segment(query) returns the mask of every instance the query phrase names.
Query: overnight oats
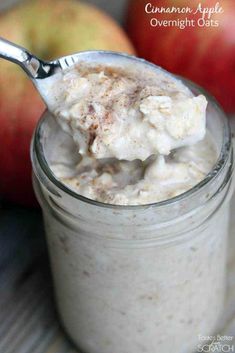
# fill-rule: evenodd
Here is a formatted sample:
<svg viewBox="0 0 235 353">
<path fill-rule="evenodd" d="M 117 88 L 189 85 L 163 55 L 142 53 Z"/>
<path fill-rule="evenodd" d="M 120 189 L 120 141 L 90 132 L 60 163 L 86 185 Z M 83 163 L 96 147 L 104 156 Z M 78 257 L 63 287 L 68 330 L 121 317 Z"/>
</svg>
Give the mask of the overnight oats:
<svg viewBox="0 0 235 353">
<path fill-rule="evenodd" d="M 64 328 L 80 350 L 87 353 L 147 353 L 160 352 L 191 353 L 197 348 L 199 335 L 211 335 L 216 329 L 223 306 L 225 289 L 226 244 L 228 231 L 229 203 L 232 192 L 233 158 L 230 131 L 225 117 L 214 101 L 190 82 L 186 82 L 143 60 L 110 52 L 86 52 L 78 54 L 78 63 L 73 67 L 41 82 L 51 113 L 46 112 L 37 127 L 32 145 L 32 156 L 35 190 L 43 211 L 58 309 Z"/>
</svg>

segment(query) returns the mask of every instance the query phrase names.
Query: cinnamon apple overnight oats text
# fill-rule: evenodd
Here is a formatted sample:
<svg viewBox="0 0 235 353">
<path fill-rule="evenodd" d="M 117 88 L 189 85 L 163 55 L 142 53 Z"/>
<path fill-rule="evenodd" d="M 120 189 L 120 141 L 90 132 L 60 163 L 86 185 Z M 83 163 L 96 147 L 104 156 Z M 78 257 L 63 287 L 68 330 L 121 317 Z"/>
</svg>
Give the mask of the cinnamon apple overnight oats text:
<svg viewBox="0 0 235 353">
<path fill-rule="evenodd" d="M 207 101 L 203 95 L 196 96 L 179 80 L 160 69 L 151 70 L 142 72 L 132 67 L 121 68 L 117 66 L 79 63 L 80 64 L 58 75 L 56 84 L 48 85 L 48 90 L 53 90 L 53 94 L 46 92 L 47 96 L 52 97 L 49 107 L 63 130 L 73 137 L 74 142 L 77 146 L 78 159 L 72 156 L 62 163 L 55 159 L 51 165 L 51 169 L 57 178 L 77 193 L 89 198 L 109 204 L 130 205 L 147 204 L 169 199 L 190 189 L 202 180 L 212 168 L 217 158 L 217 152 L 211 136 L 206 130 L 206 113 Z"/>
</svg>

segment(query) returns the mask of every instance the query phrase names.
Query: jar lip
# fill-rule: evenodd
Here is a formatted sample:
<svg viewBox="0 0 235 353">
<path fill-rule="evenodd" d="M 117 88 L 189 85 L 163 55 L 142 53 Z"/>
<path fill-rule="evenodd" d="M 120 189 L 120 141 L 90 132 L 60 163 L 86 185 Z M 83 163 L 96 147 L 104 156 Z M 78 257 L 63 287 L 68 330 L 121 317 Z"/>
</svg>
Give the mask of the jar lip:
<svg viewBox="0 0 235 353">
<path fill-rule="evenodd" d="M 223 169 L 227 162 L 229 157 L 232 144 L 232 139 L 230 126 L 226 115 L 219 104 L 214 97 L 201 87 L 193 82 L 180 76 L 174 75 L 184 82 L 189 83 L 192 88 L 199 89 L 201 93 L 207 97 L 213 104 L 215 108 L 219 113 L 223 120 L 223 136 L 222 147 L 218 158 L 213 168 L 206 176 L 203 180 L 190 189 L 172 198 L 158 202 L 140 205 L 122 205 L 103 203 L 103 202 L 90 199 L 75 192 L 55 177 L 44 155 L 41 139 L 42 126 L 46 118 L 46 110 L 39 121 L 35 130 L 33 144 L 40 166 L 50 181 L 58 187 L 62 191 L 74 198 L 88 204 L 105 208 L 120 210 L 139 210 L 149 208 L 159 208 L 168 205 L 173 205 L 194 195 L 202 188 L 209 184 Z M 140 61 L 156 68 L 157 66 L 142 59 L 136 58 L 126 54 L 116 53 L 115 54 Z M 107 52 L 108 53 L 114 54 L 114 52 Z M 166 71 L 164 69 L 160 68 L 162 71 Z M 89 52 L 93 54 L 93 51 Z M 100 51 L 96 52 L 100 54 Z"/>
</svg>

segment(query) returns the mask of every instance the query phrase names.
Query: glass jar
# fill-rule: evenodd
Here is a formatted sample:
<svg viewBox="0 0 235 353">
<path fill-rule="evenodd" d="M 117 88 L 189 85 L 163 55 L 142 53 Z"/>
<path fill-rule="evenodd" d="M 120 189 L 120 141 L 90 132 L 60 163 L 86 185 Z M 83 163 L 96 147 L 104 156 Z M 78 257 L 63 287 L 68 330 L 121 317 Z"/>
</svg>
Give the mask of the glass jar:
<svg viewBox="0 0 235 353">
<path fill-rule="evenodd" d="M 117 206 L 94 201 L 78 195 L 55 178 L 49 167 L 50 156 L 53 152 L 53 141 L 63 141 L 62 133 L 51 115 L 47 111 L 39 122 L 33 139 L 31 152 L 34 174 L 33 178 L 35 190 L 43 212 L 55 289 L 58 310 L 64 329 L 80 350 L 89 353 L 145 353 L 161 352 L 188 353 L 194 351 L 199 343 L 199 335 L 211 335 L 215 330 L 224 304 L 225 284 L 226 252 L 229 215 L 229 203 L 232 192 L 233 155 L 230 130 L 226 118 L 214 100 L 192 83 L 185 81 L 186 85 L 196 94 L 204 93 L 209 101 L 207 113 L 207 127 L 211 132 L 217 145 L 219 153 L 218 161 L 207 177 L 192 189 L 183 194 L 166 201 L 144 206 Z"/>
</svg>

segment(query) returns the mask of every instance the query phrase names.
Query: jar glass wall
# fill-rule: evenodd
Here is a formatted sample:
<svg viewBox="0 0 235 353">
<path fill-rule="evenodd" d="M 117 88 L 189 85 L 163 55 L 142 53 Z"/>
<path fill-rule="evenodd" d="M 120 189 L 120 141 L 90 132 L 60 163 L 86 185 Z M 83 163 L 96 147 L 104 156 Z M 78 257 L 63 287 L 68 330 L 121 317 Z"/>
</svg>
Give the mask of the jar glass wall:
<svg viewBox="0 0 235 353">
<path fill-rule="evenodd" d="M 58 309 L 64 328 L 75 343 L 82 351 L 90 353 L 130 353 L 155 352 L 168 353 L 174 349 L 174 353 L 190 353 L 198 346 L 198 335 L 211 335 L 214 331 L 223 307 L 225 288 L 226 253 L 229 213 L 229 203 L 232 192 L 233 156 L 230 132 L 226 118 L 214 100 L 198 87 L 185 80 L 186 85 L 196 94 L 204 93 L 209 101 L 207 113 L 207 128 L 211 131 L 218 148 L 218 160 L 214 168 L 204 180 L 192 189 L 172 199 L 154 204 L 142 206 L 122 206 L 103 204 L 78 195 L 55 178 L 49 166 L 53 150 L 63 145 L 63 134 L 51 115 L 47 111 L 38 124 L 32 144 L 32 157 L 35 190 L 43 211 Z"/>
</svg>

